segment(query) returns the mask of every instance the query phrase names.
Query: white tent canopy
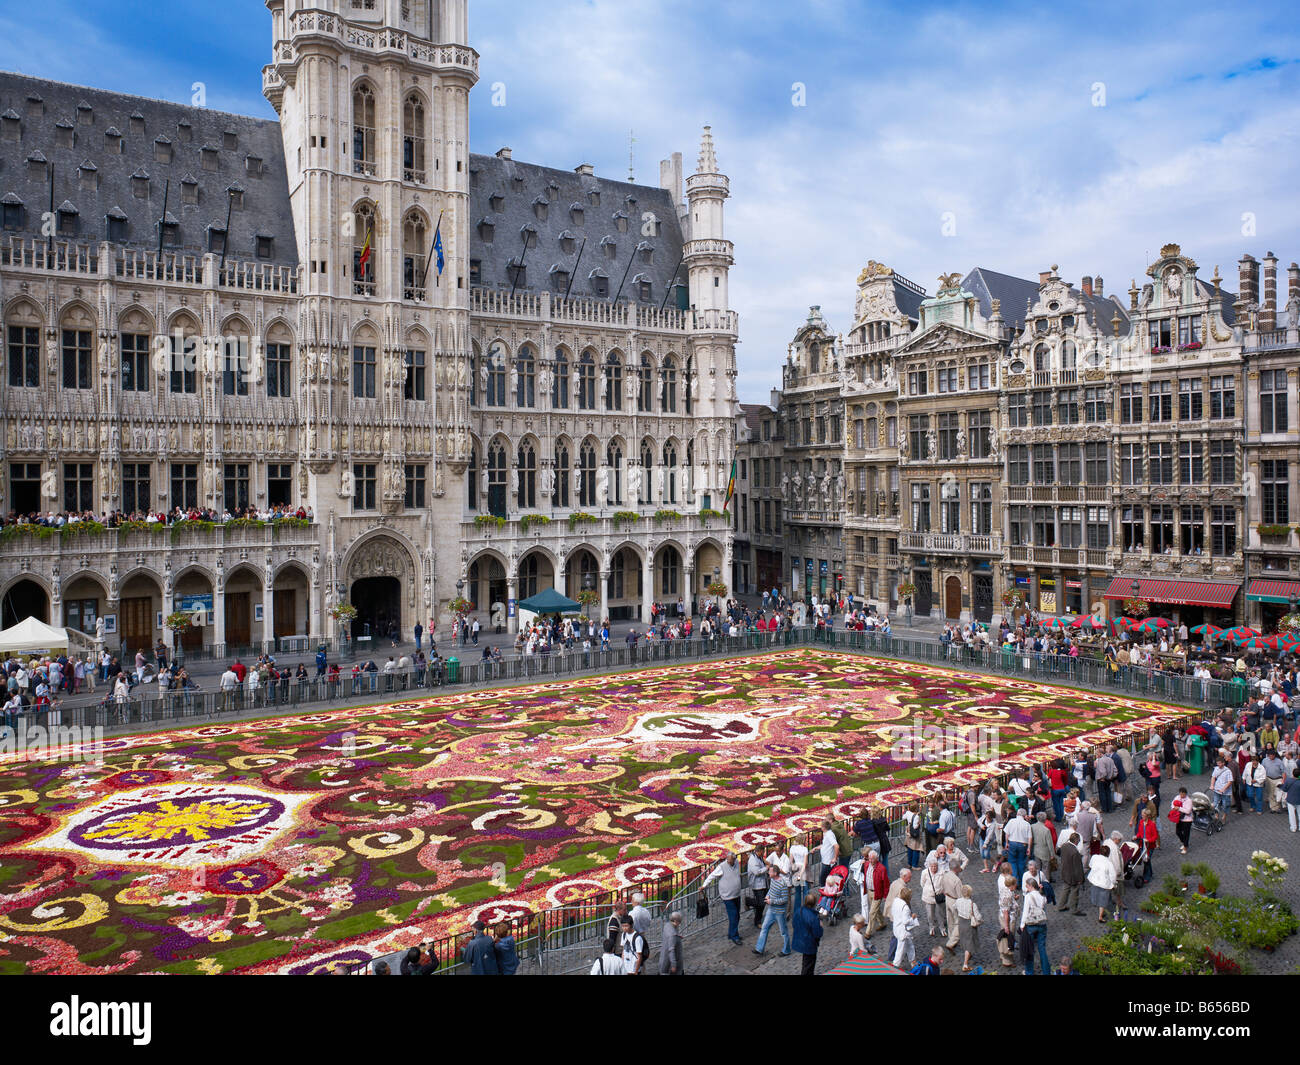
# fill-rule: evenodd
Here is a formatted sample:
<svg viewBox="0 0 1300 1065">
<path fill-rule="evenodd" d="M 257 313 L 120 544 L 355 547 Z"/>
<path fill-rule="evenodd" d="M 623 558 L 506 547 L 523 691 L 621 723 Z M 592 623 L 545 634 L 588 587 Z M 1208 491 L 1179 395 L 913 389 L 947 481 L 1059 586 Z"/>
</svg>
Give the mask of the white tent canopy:
<svg viewBox="0 0 1300 1065">
<path fill-rule="evenodd" d="M 70 649 L 70 632 L 64 628 L 55 628 L 33 617 L 29 617 L 13 626 L 0 631 L 0 653 L 27 652 L 41 652 Z"/>
</svg>

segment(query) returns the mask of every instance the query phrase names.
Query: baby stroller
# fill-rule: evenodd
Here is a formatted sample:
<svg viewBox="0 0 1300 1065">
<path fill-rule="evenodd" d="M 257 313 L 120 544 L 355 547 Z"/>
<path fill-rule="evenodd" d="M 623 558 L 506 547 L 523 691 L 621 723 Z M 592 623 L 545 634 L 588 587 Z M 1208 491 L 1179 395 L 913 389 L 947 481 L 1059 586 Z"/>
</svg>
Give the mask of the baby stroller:
<svg viewBox="0 0 1300 1065">
<path fill-rule="evenodd" d="M 1192 794 L 1193 820 L 1193 827 L 1209 835 L 1218 832 L 1222 826 L 1221 822 L 1215 812 L 1212 800 L 1206 793 L 1198 791 Z"/>
<path fill-rule="evenodd" d="M 1141 871 L 1148 858 L 1148 849 L 1145 841 L 1137 840 L 1132 840 L 1120 844 L 1120 853 L 1124 880 L 1131 882 L 1135 888 L 1139 889 L 1144 886 L 1146 880 Z"/>
<path fill-rule="evenodd" d="M 833 926 L 846 911 L 847 905 L 847 887 L 850 875 L 847 867 L 842 863 L 834 866 L 821 889 L 818 911 L 829 919 L 829 923 Z"/>
</svg>

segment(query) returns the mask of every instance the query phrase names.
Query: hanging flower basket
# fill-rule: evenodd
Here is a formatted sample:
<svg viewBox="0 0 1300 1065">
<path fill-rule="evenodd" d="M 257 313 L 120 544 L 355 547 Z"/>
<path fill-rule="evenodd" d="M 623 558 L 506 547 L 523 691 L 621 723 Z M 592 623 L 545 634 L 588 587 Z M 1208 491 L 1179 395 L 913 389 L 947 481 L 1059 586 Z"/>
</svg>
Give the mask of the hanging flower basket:
<svg viewBox="0 0 1300 1065">
<path fill-rule="evenodd" d="M 706 592 L 711 595 L 718 597 L 722 597 L 727 595 L 728 589 L 727 585 L 723 582 L 719 581 L 713 581 L 708 584 L 706 588 Z"/>
<path fill-rule="evenodd" d="M 447 608 L 453 613 L 459 614 L 468 612 L 473 609 L 473 604 L 467 599 L 458 595 L 450 601 Z"/>
<path fill-rule="evenodd" d="M 915 584 L 911 582 L 902 582 L 898 587 L 898 592 L 900 596 L 907 598 L 915 594 L 916 590 Z"/>
<path fill-rule="evenodd" d="M 354 620 L 357 616 L 358 612 L 356 606 L 344 601 L 337 604 L 330 608 L 329 613 L 330 617 L 339 622 L 344 623 Z"/>
<path fill-rule="evenodd" d="M 1133 617 L 1144 617 L 1150 612 L 1150 604 L 1146 601 L 1140 598 L 1128 598 L 1123 601 L 1122 607 L 1123 613 Z"/>
<path fill-rule="evenodd" d="M 1300 633 L 1300 613 L 1288 613 L 1280 618 L 1278 622 L 1278 628 L 1280 632 L 1287 632 Z"/>
<path fill-rule="evenodd" d="M 1023 602 L 1023 596 L 1021 592 L 1009 589 L 1003 592 L 1001 600 L 1003 606 L 1013 610 L 1019 607 Z"/>
<path fill-rule="evenodd" d="M 576 600 L 579 604 L 585 607 L 589 607 L 597 605 L 600 601 L 600 595 L 594 590 L 584 588 L 577 593 Z"/>
<path fill-rule="evenodd" d="M 168 629 L 175 633 L 180 633 L 192 626 L 194 619 L 193 615 L 184 611 L 177 611 L 168 615 L 165 622 Z"/>
</svg>

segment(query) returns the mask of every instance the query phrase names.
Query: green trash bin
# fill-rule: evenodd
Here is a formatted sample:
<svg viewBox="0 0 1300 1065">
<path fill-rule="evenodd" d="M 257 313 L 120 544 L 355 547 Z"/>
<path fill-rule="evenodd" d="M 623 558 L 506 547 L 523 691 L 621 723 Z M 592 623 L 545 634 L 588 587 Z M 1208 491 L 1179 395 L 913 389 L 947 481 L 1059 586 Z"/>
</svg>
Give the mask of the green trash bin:
<svg viewBox="0 0 1300 1065">
<path fill-rule="evenodd" d="M 1244 705 L 1248 696 L 1248 686 L 1246 680 L 1239 675 L 1235 675 L 1229 685 L 1229 693 L 1233 707 L 1240 707 Z"/>
<path fill-rule="evenodd" d="M 1199 736 L 1191 736 L 1188 741 L 1188 761 L 1190 774 L 1195 776 L 1200 775 L 1205 771 L 1205 767 L 1208 757 L 1207 750 L 1209 741 Z"/>
<path fill-rule="evenodd" d="M 451 684 L 458 683 L 459 679 L 460 663 L 457 657 L 453 656 L 446 659 L 446 683 Z"/>
</svg>

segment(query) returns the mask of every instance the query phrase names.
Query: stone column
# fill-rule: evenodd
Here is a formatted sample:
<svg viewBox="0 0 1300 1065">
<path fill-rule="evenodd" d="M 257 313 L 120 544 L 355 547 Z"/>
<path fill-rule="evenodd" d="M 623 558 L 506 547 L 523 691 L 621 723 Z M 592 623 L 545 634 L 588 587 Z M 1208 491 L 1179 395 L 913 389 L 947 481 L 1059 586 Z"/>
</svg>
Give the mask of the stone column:
<svg viewBox="0 0 1300 1065">
<path fill-rule="evenodd" d="M 694 565 L 689 562 L 684 562 L 683 566 L 684 588 L 683 600 L 687 610 L 688 616 L 693 616 L 694 612 L 696 591 L 694 583 Z"/>
<path fill-rule="evenodd" d="M 643 565 L 643 588 L 641 608 L 641 622 L 648 625 L 651 621 L 650 606 L 654 598 L 654 581 L 653 556 L 648 553 Z"/>
<path fill-rule="evenodd" d="M 225 596 L 224 586 L 219 584 L 214 589 L 213 604 L 213 654 L 218 655 L 223 655 L 225 642 Z"/>
<path fill-rule="evenodd" d="M 274 631 L 274 599 L 273 594 L 274 588 L 273 579 L 268 568 L 268 575 L 263 584 L 263 623 L 262 636 L 264 649 L 273 651 Z"/>
<path fill-rule="evenodd" d="M 598 628 L 609 615 L 609 582 L 611 575 L 611 570 L 602 570 L 599 575 L 600 587 L 600 616 L 596 619 Z"/>
<path fill-rule="evenodd" d="M 507 576 L 507 631 L 511 634 L 517 633 L 518 629 L 517 576 Z M 514 616 L 509 614 L 510 600 L 516 600 Z M 489 605 L 489 619 L 490 617 L 490 603 Z"/>
</svg>

